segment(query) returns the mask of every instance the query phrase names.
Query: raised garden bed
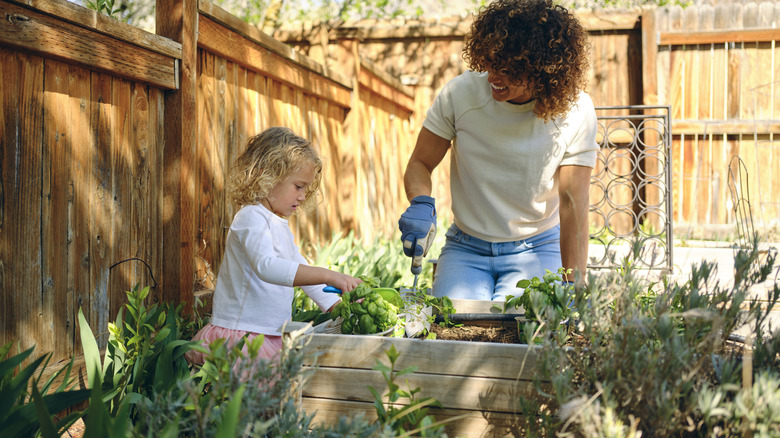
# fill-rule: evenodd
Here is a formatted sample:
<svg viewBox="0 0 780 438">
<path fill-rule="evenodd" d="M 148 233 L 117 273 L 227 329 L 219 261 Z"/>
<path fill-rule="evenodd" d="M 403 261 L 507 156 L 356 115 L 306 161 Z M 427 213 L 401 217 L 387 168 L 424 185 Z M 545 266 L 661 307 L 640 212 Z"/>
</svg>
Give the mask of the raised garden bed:
<svg viewBox="0 0 780 438">
<path fill-rule="evenodd" d="M 430 410 L 437 420 L 459 416 L 463 416 L 447 425 L 446 430 L 449 436 L 476 437 L 494 433 L 504 436 L 518 414 L 513 407 L 518 394 L 534 395 L 532 380 L 539 347 L 517 344 L 448 340 L 429 340 L 359 335 L 314 334 L 306 348 L 315 358 L 306 365 L 316 365 L 313 375 L 301 392 L 302 407 L 308 414 L 315 414 L 314 422 L 337 422 L 340 416 L 364 414 L 369 419 L 375 418 L 374 398 L 367 387 L 372 386 L 382 393 L 387 391 L 382 374 L 372 369 L 379 362 L 389 364 L 385 352 L 393 345 L 400 355 L 395 369 L 400 370 L 410 366 L 418 367 L 416 373 L 401 377 L 402 389 L 421 388 L 418 397 L 432 397 L 438 400 L 443 408 Z M 454 300 L 458 313 L 489 313 L 491 302 Z M 490 321 L 482 320 L 479 324 L 491 326 Z M 500 321 L 493 325 L 508 324 Z"/>
</svg>

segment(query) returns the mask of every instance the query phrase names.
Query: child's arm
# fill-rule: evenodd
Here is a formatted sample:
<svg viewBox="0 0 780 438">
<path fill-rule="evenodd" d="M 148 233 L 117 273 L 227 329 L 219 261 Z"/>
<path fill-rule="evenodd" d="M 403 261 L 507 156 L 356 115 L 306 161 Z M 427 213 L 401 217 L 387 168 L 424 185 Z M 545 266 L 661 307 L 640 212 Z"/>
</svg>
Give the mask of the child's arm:
<svg viewBox="0 0 780 438">
<path fill-rule="evenodd" d="M 298 268 L 294 280 L 293 286 L 302 286 L 324 284 L 335 287 L 344 291 L 350 291 L 357 287 L 363 281 L 359 279 L 346 274 L 320 267 L 306 265 L 302 263 Z"/>
<path fill-rule="evenodd" d="M 362 281 L 354 277 L 324 268 L 307 265 L 306 263 L 301 263 L 297 270 L 294 281 L 294 286 L 301 286 L 305 293 L 311 297 L 323 311 L 330 312 L 337 303 L 340 302 L 340 298 L 337 294 L 326 293 L 322 291 L 321 285 L 324 284 L 336 287 L 344 291 L 351 291 Z M 318 287 L 308 287 L 312 285 L 320 286 Z"/>
</svg>

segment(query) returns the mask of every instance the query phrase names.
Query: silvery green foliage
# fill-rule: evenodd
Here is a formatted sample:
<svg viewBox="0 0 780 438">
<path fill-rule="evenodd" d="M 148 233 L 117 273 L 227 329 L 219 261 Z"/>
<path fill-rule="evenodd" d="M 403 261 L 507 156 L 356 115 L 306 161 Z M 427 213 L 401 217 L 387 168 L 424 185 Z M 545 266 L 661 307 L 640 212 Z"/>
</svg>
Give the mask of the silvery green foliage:
<svg viewBox="0 0 780 438">
<path fill-rule="evenodd" d="M 733 286 L 724 287 L 714 280 L 714 265 L 705 262 L 693 269 L 685 283 L 654 283 L 627 264 L 621 269 L 600 275 L 590 275 L 588 286 L 575 289 L 573 302 L 578 314 L 566 346 L 561 345 L 560 333 L 543 319 L 534 333 L 540 346 L 539 351 L 537 392 L 533 397 L 516 395 L 517 409 L 526 415 L 516 417 L 509 429 L 517 436 L 577 436 L 600 437 L 673 436 L 780 436 L 780 332 L 769 324 L 768 315 L 780 296 L 780 286 L 776 283 L 768 293 L 768 302 L 760 303 L 748 300 L 748 290 L 754 285 L 764 282 L 772 272 L 774 256 L 763 257 L 757 250 L 744 250 L 735 255 L 736 278 Z M 752 355 L 745 357 L 735 334 L 739 332 L 757 333 L 755 339 L 745 341 L 753 348 Z"/>
<path fill-rule="evenodd" d="M 262 341 L 260 336 L 250 343 L 248 358 L 241 351 L 241 344 L 228 349 L 224 343 L 215 343 L 210 346 L 208 359 L 192 380 L 180 382 L 178 390 L 159 394 L 138 404 L 139 415 L 132 434 L 137 437 L 159 437 L 171 432 L 170 436 L 207 437 L 239 436 L 246 437 L 333 437 L 341 436 L 370 437 L 391 436 L 384 433 L 381 427 L 362 418 L 340 418 L 334 426 L 313 425 L 312 417 L 301 410 L 297 403 L 297 388 L 306 382 L 309 373 L 304 370 L 304 346 L 309 340 L 302 331 L 291 333 L 284 341 L 279 362 L 253 358 Z"/>
</svg>

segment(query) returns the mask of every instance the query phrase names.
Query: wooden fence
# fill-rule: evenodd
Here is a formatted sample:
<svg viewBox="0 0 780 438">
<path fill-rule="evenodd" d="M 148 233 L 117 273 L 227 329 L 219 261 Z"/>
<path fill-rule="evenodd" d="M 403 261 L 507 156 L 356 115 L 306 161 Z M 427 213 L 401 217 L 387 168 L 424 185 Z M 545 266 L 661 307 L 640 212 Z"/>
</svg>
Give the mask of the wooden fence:
<svg viewBox="0 0 780 438">
<path fill-rule="evenodd" d="M 727 187 L 730 157 L 741 155 L 750 174 L 749 195 L 757 223 L 777 227 L 780 223 L 780 212 L 774 195 L 780 187 L 778 140 L 780 128 L 780 52 L 777 43 L 780 38 L 780 2 L 747 3 L 701 6 L 612 10 L 576 11 L 577 15 L 590 34 L 592 64 L 589 92 L 597 106 L 672 105 L 672 115 L 674 179 L 673 190 L 675 228 L 680 235 L 698 228 L 736 231 L 732 202 Z M 363 22 L 349 23 L 331 30 L 327 37 L 332 47 L 344 39 L 358 39 L 362 50 L 384 69 L 414 85 L 416 94 L 416 125 L 420 124 L 436 92 L 443 84 L 466 68 L 461 58 L 464 38 L 469 28 L 471 18 L 453 18 L 434 21 Z M 276 37 L 306 52 L 315 49 L 321 51 L 322 30 L 315 28 L 287 29 Z M 448 175 L 446 165 L 438 168 L 434 191 L 442 206 L 448 205 Z"/>
<path fill-rule="evenodd" d="M 356 231 L 370 236 L 392 233 L 395 224 L 384 219 L 399 215 L 405 200 L 399 179 L 411 149 L 413 94 L 393 78 L 356 56 L 348 59 L 353 74 L 346 76 L 330 71 L 207 2 L 158 1 L 158 35 L 149 34 L 66 1 L 50 0 L 17 2 L 1 0 L 0 10 L 5 18 L 0 24 L 0 100 L 2 153 L 0 157 L 0 343 L 15 341 L 22 350 L 36 345 L 35 357 L 51 351 L 55 362 L 81 353 L 75 316 L 81 308 L 102 345 L 106 343 L 108 322 L 114 319 L 132 285 L 153 286 L 150 300 L 191 304 L 194 290 L 208 286 L 222 256 L 223 239 L 236 207 L 225 198 L 225 178 L 231 161 L 241 152 L 248 137 L 271 125 L 286 125 L 314 141 L 326 162 L 322 204 L 315 214 L 291 221 L 301 242 L 319 242 L 337 232 Z"/>
<path fill-rule="evenodd" d="M 177 87 L 177 68 L 181 55 L 181 46 L 175 42 L 131 28 L 67 2 L 47 2 L 28 5 L 3 1 L 0 5 L 0 41 L 0 121 L 1 162 L 0 197 L 0 342 L 17 341 L 21 350 L 36 346 L 35 356 L 52 351 L 54 361 L 72 356 L 81 347 L 76 338 L 76 314 L 80 307 L 97 334 L 106 332 L 110 309 L 116 311 L 130 282 L 152 285 L 150 273 L 162 280 L 164 215 L 176 210 L 164 207 L 164 110 L 164 93 Z M 113 263 L 134 257 L 147 261 L 151 270 L 136 262 L 122 264 L 111 270 Z"/>
<path fill-rule="evenodd" d="M 745 161 L 749 174 L 749 195 L 756 222 L 777 227 L 780 222 L 780 211 L 777 194 L 780 187 L 780 136 L 780 48 L 777 43 L 780 39 L 780 2 L 726 4 L 714 7 L 707 5 L 683 10 L 679 7 L 657 10 L 654 17 L 658 38 L 655 59 L 649 57 L 648 62 L 656 66 L 656 99 L 671 104 L 675 138 L 674 153 L 675 209 L 678 222 L 693 224 L 734 224 L 734 219 L 728 185 L 731 157 L 737 155 Z"/>
</svg>

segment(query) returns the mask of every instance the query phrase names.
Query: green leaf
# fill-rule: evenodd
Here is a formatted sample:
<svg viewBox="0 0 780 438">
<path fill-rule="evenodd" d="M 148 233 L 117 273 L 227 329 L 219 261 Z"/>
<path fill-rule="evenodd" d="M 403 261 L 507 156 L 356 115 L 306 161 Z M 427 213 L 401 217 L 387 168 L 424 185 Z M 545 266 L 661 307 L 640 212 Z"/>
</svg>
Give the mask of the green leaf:
<svg viewBox="0 0 780 438">
<path fill-rule="evenodd" d="M 220 437 L 231 437 L 238 436 L 238 422 L 245 385 L 241 385 L 236 391 L 228 403 L 224 412 L 221 423 L 218 428 L 215 436 Z"/>
<path fill-rule="evenodd" d="M 527 279 L 523 279 L 523 280 L 518 281 L 517 286 L 519 288 L 523 288 L 523 289 L 527 288 L 531 285 L 531 281 Z"/>
<path fill-rule="evenodd" d="M 3 397 L 0 401 L 0 412 L 10 412 L 12 407 L 16 401 L 21 399 L 22 395 L 26 393 L 28 382 L 42 362 L 46 358 L 40 357 L 20 371 L 16 376 L 9 379 L 4 378 L 2 388 L 0 388 L 0 393 Z M 13 357 L 8 360 L 11 364 L 15 363 L 20 360 L 19 356 L 25 355 L 21 359 L 26 358 L 32 350 L 32 346 L 31 348 L 17 356 Z"/>
<path fill-rule="evenodd" d="M 43 438 L 59 438 L 55 427 L 51 419 L 51 415 L 44 402 L 39 391 L 38 390 L 36 385 L 33 385 L 31 389 L 33 398 L 37 413 L 40 427 L 40 433 Z"/>
<path fill-rule="evenodd" d="M 0 409 L 0 428 L 6 436 L 29 436 L 38 428 L 39 423 L 36 404 L 31 403 L 21 406 L 13 407 L 9 406 Z M 86 400 L 89 395 L 89 390 L 76 390 L 72 391 L 57 392 L 41 397 L 45 407 L 49 412 L 60 412 Z M 27 387 L 29 377 L 22 377 L 22 379 L 14 383 L 9 381 L 9 385 L 0 385 L 0 403 L 12 402 L 19 399 L 18 395 L 14 396 L 14 392 L 20 393 Z M 38 365 L 33 364 L 27 366 L 30 371 L 24 374 L 30 376 Z M 33 382 L 33 388 L 37 389 Z M 1 365 L 6 365 L 4 361 Z"/>
<path fill-rule="evenodd" d="M 183 340 L 178 340 L 169 343 L 164 347 L 159 356 L 156 363 L 153 385 L 158 390 L 163 387 L 167 387 L 176 383 L 176 377 L 180 377 L 175 368 L 177 363 L 182 356 L 194 346 L 199 344 L 198 342 Z"/>
<path fill-rule="evenodd" d="M 311 310 L 307 311 L 297 312 L 292 318 L 292 321 L 305 322 L 313 321 L 317 317 L 323 313 L 319 310 Z"/>
<path fill-rule="evenodd" d="M 399 371 L 398 371 L 396 375 L 399 376 L 416 373 L 415 372 L 417 371 L 417 367 L 413 365 L 410 366 Z"/>
<path fill-rule="evenodd" d="M 87 368 L 88 380 L 91 385 L 98 381 L 102 382 L 103 374 L 101 363 L 100 352 L 95 338 L 84 316 L 81 308 L 79 308 L 78 315 L 79 326 L 83 350 L 84 350 L 85 366 Z"/>
<path fill-rule="evenodd" d="M 395 363 L 400 355 L 400 352 L 397 351 L 394 345 L 390 345 L 392 346 L 386 351 L 386 354 L 389 359 L 391 364 L 395 364 Z"/>
</svg>

